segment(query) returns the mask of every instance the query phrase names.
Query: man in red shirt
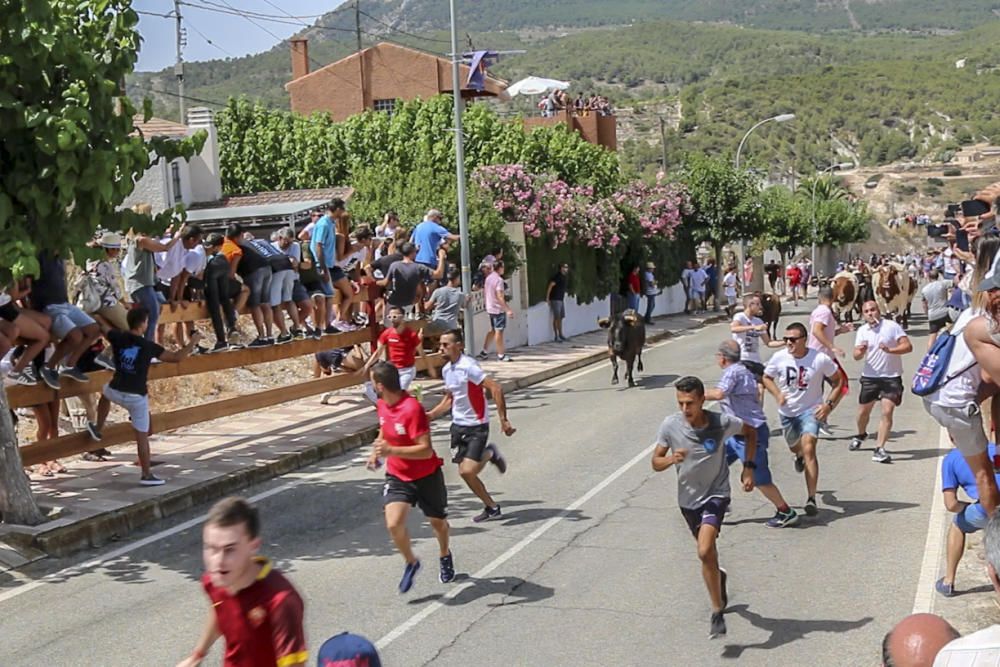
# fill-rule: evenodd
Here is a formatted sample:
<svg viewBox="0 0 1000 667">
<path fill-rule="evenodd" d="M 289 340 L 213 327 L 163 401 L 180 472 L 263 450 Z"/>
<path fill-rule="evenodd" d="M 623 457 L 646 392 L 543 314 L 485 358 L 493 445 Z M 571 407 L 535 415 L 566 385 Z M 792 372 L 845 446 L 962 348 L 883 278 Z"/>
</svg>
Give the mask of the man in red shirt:
<svg viewBox="0 0 1000 667">
<path fill-rule="evenodd" d="M 303 601 L 288 579 L 272 568 L 270 560 L 257 555 L 261 543 L 258 511 L 242 498 L 227 498 L 217 503 L 210 511 L 203 530 L 203 554 L 206 570 L 202 584 L 213 606 L 199 641 L 190 656 L 179 663 L 177 667 L 198 667 L 211 647 L 220 636 L 225 638 L 224 667 L 291 667 L 305 665 L 308 658 L 303 629 Z"/>
<path fill-rule="evenodd" d="M 408 592 L 421 565 L 413 552 L 406 522 L 410 507 L 418 506 L 428 519 L 439 543 L 440 582 L 449 583 L 455 576 L 453 560 L 449 547 L 449 525 L 447 521 L 447 492 L 441 468 L 444 463 L 435 453 L 431 444 L 429 421 L 421 404 L 401 388 L 398 368 L 389 362 L 377 362 L 371 370 L 371 380 L 380 396 L 377 406 L 380 426 L 380 432 L 368 462 L 368 469 L 373 470 L 380 466 L 382 457 L 386 458 L 386 480 L 382 492 L 386 524 L 389 534 L 407 564 L 398 588 L 400 593 Z"/>
<path fill-rule="evenodd" d="M 372 366 L 382 358 L 384 351 L 387 355 L 389 360 L 399 371 L 401 390 L 406 391 L 416 376 L 415 359 L 418 352 L 422 355 L 423 330 L 415 331 L 404 326 L 404 310 L 397 306 L 390 306 L 388 313 L 389 327 L 382 331 L 378 339 L 378 346 L 359 373 L 366 377 Z M 379 399 L 371 382 L 366 382 L 363 394 L 374 404 Z"/>
</svg>

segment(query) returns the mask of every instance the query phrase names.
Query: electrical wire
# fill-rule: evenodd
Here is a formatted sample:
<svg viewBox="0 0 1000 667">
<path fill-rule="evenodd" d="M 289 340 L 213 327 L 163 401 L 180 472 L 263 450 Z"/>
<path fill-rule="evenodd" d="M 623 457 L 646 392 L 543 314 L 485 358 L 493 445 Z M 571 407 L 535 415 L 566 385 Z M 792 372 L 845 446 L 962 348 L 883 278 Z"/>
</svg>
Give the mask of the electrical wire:
<svg viewBox="0 0 1000 667">
<path fill-rule="evenodd" d="M 139 15 L 143 15 L 161 18 L 171 19 L 175 19 L 176 15 L 172 13 L 164 14 L 135 9 L 134 11 Z"/>
<path fill-rule="evenodd" d="M 228 104 L 187 95 L 182 95 L 177 93 L 161 90 L 151 89 L 149 92 L 160 95 L 165 95 L 173 97 L 211 105 L 225 108 Z"/>
<path fill-rule="evenodd" d="M 230 57 L 235 58 L 235 56 L 230 52 L 210 39 L 195 26 L 184 16 L 183 20 L 186 25 L 206 42 Z"/>
<path fill-rule="evenodd" d="M 203 4 L 222 8 L 226 8 L 240 12 L 247 15 L 262 19 L 281 18 L 275 15 L 262 13 L 244 9 L 237 9 L 225 2 L 221 0 L 222 4 L 208 0 L 198 0 Z M 314 15 L 298 16 L 292 15 L 283 9 L 277 6 L 272 3 L 268 2 L 268 4 L 282 12 L 287 17 L 298 20 L 314 19 L 321 18 L 323 14 Z"/>
</svg>

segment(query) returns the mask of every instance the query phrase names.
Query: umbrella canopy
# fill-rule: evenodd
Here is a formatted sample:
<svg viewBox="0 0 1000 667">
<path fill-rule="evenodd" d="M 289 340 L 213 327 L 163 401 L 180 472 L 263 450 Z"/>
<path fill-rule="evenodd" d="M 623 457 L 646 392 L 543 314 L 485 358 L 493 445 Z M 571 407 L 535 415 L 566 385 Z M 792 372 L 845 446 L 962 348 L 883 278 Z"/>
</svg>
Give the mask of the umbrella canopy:
<svg viewBox="0 0 1000 667">
<path fill-rule="evenodd" d="M 505 92 L 512 97 L 518 95 L 537 95 L 542 94 L 554 89 L 565 90 L 571 86 L 569 82 L 532 76 L 530 76 L 507 87 Z"/>
</svg>

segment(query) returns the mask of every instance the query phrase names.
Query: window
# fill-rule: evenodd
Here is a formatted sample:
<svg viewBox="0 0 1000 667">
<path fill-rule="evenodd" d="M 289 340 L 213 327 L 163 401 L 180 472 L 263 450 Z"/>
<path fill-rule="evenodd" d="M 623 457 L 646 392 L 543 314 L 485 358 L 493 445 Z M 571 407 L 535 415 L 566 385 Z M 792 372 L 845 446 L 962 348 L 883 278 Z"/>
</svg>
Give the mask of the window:
<svg viewBox="0 0 1000 667">
<path fill-rule="evenodd" d="M 385 112 L 391 116 L 394 112 L 396 99 L 376 99 L 374 102 L 374 111 L 379 112 Z"/>
<path fill-rule="evenodd" d="M 176 204 L 182 202 L 181 180 L 179 163 L 175 161 L 176 162 L 171 163 L 171 174 L 173 198 L 173 202 Z"/>
</svg>

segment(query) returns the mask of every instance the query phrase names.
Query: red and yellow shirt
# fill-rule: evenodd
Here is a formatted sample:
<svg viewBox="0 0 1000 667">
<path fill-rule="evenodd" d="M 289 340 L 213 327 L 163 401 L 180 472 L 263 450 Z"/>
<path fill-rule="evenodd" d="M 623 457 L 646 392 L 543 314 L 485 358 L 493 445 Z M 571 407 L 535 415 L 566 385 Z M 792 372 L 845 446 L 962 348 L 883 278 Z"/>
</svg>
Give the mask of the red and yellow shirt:
<svg viewBox="0 0 1000 667">
<path fill-rule="evenodd" d="M 214 587 L 207 573 L 202 579 L 202 585 L 213 604 L 218 626 L 225 641 L 224 667 L 283 667 L 304 663 L 308 658 L 303 628 L 303 601 L 292 584 L 280 573 L 272 569 L 272 563 L 267 558 L 257 558 L 263 567 L 253 584 L 233 595 L 224 589 Z"/>
</svg>

